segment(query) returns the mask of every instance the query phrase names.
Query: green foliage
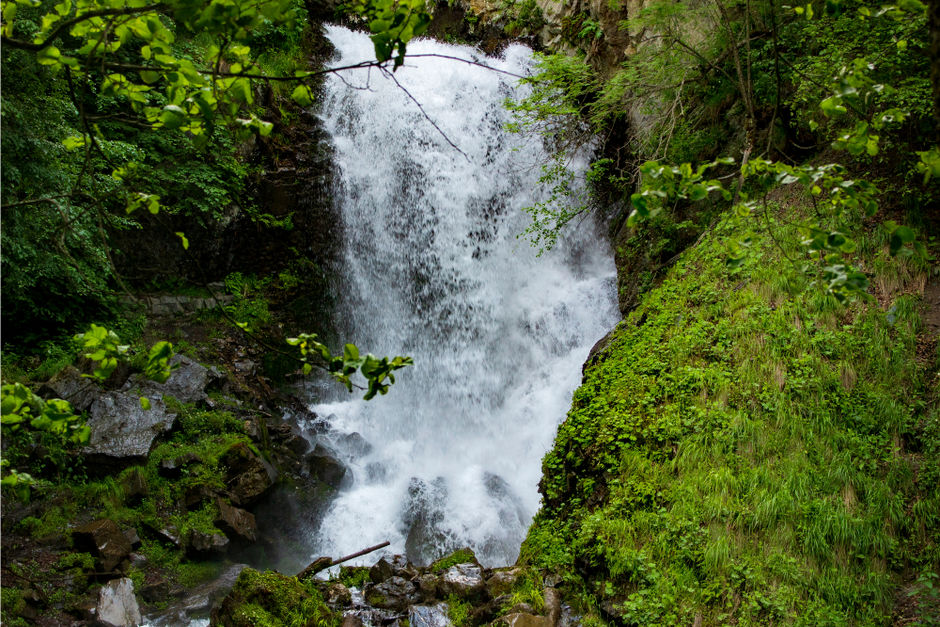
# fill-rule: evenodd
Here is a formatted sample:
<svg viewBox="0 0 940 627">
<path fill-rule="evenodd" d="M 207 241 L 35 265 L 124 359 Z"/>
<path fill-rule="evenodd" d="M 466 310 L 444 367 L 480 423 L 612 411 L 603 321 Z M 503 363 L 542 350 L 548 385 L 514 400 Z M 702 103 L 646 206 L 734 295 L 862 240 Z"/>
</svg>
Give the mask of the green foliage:
<svg viewBox="0 0 940 627">
<path fill-rule="evenodd" d="M 357 347 L 352 344 L 345 344 L 342 355 L 333 355 L 328 347 L 317 340 L 317 334 L 302 334 L 297 337 L 287 339 L 287 343 L 298 348 L 305 375 L 309 374 L 315 364 L 325 368 L 336 380 L 342 382 L 351 393 L 355 384 L 351 378 L 358 370 L 367 381 L 367 388 L 363 399 L 370 400 L 378 394 L 385 395 L 395 380 L 393 372 L 413 364 L 412 357 L 396 356 L 391 360 L 387 357 L 378 358 L 370 353 L 361 358 Z"/>
<path fill-rule="evenodd" d="M 376 59 L 380 62 L 393 60 L 393 69 L 397 69 L 404 61 L 407 43 L 414 37 L 422 35 L 426 31 L 431 19 L 431 15 L 427 12 L 424 0 L 356 0 L 351 4 L 352 9 L 367 21 L 374 46 Z"/>
<path fill-rule="evenodd" d="M 929 383 L 914 357 L 918 319 L 916 299 L 895 295 L 892 314 L 863 301 L 846 306 L 821 292 L 804 290 L 808 278 L 785 259 L 802 249 L 800 227 L 791 220 L 800 207 L 784 212 L 774 205 L 767 216 L 775 221 L 775 231 L 752 235 L 751 254 L 730 274 L 725 263 L 725 240 L 740 236 L 741 219 L 729 216 L 701 241 L 619 326 L 574 395 L 571 410 L 543 464 L 543 504 L 521 552 L 523 563 L 579 574 L 588 604 L 603 605 L 623 624 L 686 624 L 701 616 L 704 624 L 820 624 L 842 621 L 857 624 L 887 624 L 907 572 L 934 567 L 938 559 L 940 502 L 922 476 L 915 480 L 920 458 L 899 451 L 923 451 L 924 462 L 938 445 L 935 412 L 921 400 Z M 876 249 L 862 228 L 849 233 L 860 251 Z M 900 274 L 910 259 L 885 256 L 884 263 Z M 906 279 L 908 285 L 923 279 L 922 270 Z"/>
<path fill-rule="evenodd" d="M 369 571 L 369 567 L 355 567 L 341 566 L 338 577 L 339 581 L 348 587 L 355 587 L 361 590 L 366 583 L 370 581 Z"/>
<path fill-rule="evenodd" d="M 90 436 L 90 429 L 81 416 L 75 414 L 68 402 L 61 399 L 43 400 L 21 383 L 3 385 L 0 389 L 0 404 L 2 411 L 0 422 L 6 446 L 4 457 L 0 464 L 6 473 L 0 481 L 0 485 L 24 502 L 29 500 L 31 488 L 40 484 L 30 473 L 19 470 L 26 465 L 35 474 L 44 472 L 48 463 L 60 474 L 69 467 L 71 450 L 87 442 Z M 34 453 L 37 449 L 44 450 L 45 455 L 37 459 Z"/>
<path fill-rule="evenodd" d="M 446 599 L 447 607 L 447 615 L 454 627 L 468 627 L 470 623 L 470 613 L 473 608 L 470 602 L 461 598 L 456 595 L 451 595 Z"/>
<path fill-rule="evenodd" d="M 505 27 L 506 33 L 515 36 L 535 35 L 544 27 L 545 23 L 543 12 L 535 0 L 502 0 L 500 7 L 500 12 L 507 20 Z"/>
<path fill-rule="evenodd" d="M 467 548 L 459 549 L 448 555 L 444 556 L 439 559 L 434 561 L 428 568 L 435 573 L 440 573 L 458 564 L 467 563 L 475 563 L 476 559 L 475 555 L 471 549 Z"/>
<path fill-rule="evenodd" d="M 293 577 L 288 577 L 272 571 L 260 572 L 247 567 L 240 574 L 230 594 L 213 614 L 220 623 L 234 627 L 253 627 L 257 625 L 276 627 L 338 627 L 340 620 L 325 604 L 321 596 L 313 587 L 305 585 Z"/>
</svg>

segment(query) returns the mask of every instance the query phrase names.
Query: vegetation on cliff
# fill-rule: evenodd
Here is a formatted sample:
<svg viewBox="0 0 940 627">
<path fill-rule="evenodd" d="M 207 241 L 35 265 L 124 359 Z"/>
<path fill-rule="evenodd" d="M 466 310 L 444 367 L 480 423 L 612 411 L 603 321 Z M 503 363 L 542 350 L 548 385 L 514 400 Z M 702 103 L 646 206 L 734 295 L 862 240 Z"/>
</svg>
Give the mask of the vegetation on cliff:
<svg viewBox="0 0 940 627">
<path fill-rule="evenodd" d="M 927 10 L 920 2 L 900 9 L 853 1 L 789 9 L 772 4 L 652 3 L 622 23 L 639 49 L 615 67 L 591 67 L 604 33 L 583 46 L 589 57 L 546 56 L 531 99 L 515 103 L 520 129 L 563 134 L 558 160 L 545 169 L 559 203 L 533 207 L 533 239 L 550 245 L 560 228 L 594 204 L 622 211 L 614 221 L 624 320 L 591 358 L 569 414 L 543 464 L 543 505 L 523 547 L 522 560 L 564 576 L 587 616 L 620 624 L 930 624 L 940 616 L 936 582 L 940 566 L 940 501 L 937 497 L 940 421 L 936 246 L 938 189 L 933 168 L 937 131 L 929 72 Z M 589 178 L 598 193 L 592 201 L 578 194 L 572 207 L 567 159 L 587 127 L 608 138 Z"/>
</svg>

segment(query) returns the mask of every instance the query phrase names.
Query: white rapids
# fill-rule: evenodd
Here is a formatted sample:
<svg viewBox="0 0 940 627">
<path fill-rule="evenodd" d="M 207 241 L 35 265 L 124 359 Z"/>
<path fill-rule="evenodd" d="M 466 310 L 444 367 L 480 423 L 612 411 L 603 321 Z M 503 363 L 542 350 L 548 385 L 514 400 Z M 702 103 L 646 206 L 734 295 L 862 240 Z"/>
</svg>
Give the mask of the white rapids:
<svg viewBox="0 0 940 627">
<path fill-rule="evenodd" d="M 407 63 L 394 74 L 401 87 L 375 70 L 329 78 L 321 115 L 334 144 L 339 178 L 335 198 L 345 234 L 337 317 L 342 338 L 378 355 L 411 355 L 416 365 L 401 371 L 388 394 L 367 402 L 340 390 L 310 406 L 340 433 L 358 432 L 372 447 L 363 447 L 361 440 L 336 438 L 335 449 L 349 463 L 354 478 L 342 487 L 315 533 L 313 554 L 339 556 L 388 540 L 390 550 L 421 564 L 457 547 L 470 546 L 486 566 L 512 564 L 537 507 L 541 462 L 568 407 L 589 350 L 618 320 L 613 255 L 589 219 L 541 257 L 520 235 L 530 219 L 521 209 L 540 199 L 538 165 L 548 157 L 541 143 L 506 132 L 505 98 L 520 95 L 514 77 L 456 61 L 416 55 L 437 54 L 473 59 L 517 75 L 528 72 L 531 50 L 519 45 L 509 47 L 501 58 L 485 58 L 475 49 L 422 40 L 410 43 Z M 328 36 L 338 50 L 337 66 L 375 58 L 368 35 L 330 26 Z"/>
</svg>

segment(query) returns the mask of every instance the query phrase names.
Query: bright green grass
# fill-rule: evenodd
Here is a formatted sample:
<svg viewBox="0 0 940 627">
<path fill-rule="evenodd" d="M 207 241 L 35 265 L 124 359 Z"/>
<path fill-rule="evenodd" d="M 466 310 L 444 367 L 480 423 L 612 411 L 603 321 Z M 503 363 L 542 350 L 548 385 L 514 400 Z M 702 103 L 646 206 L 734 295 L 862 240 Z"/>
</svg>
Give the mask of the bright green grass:
<svg viewBox="0 0 940 627">
<path fill-rule="evenodd" d="M 688 253 L 617 329 L 601 361 L 589 369 L 551 451 L 544 459 L 543 506 L 522 549 L 523 562 L 567 572 L 588 611 L 628 625 L 718 624 L 887 625 L 902 587 L 920 572 L 939 570 L 938 410 L 924 399 L 936 366 L 919 367 L 914 357 L 918 296 L 899 296 L 890 317 L 873 302 L 844 307 L 810 286 L 769 241 L 757 240 L 744 267 L 730 272 L 723 262 L 723 246 L 736 228 L 726 221 Z M 899 261 L 878 261 L 899 286 L 914 274 Z M 779 232 L 790 257 L 798 255 L 795 233 Z"/>
</svg>

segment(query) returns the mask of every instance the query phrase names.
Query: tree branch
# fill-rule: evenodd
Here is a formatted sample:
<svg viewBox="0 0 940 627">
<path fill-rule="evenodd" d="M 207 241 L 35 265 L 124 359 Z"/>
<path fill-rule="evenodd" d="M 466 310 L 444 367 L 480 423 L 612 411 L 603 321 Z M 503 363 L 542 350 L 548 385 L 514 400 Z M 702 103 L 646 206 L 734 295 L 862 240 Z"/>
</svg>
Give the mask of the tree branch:
<svg viewBox="0 0 940 627">
<path fill-rule="evenodd" d="M 4 36 L 0 37 L 2 44 L 15 48 L 33 51 L 39 51 L 49 46 L 59 35 L 78 23 L 98 17 L 125 15 L 134 15 L 158 11 L 168 8 L 167 4 L 160 3 L 143 7 L 129 7 L 110 9 L 101 9 L 84 13 L 61 23 L 41 42 L 37 43 L 14 39 Z"/>
</svg>

